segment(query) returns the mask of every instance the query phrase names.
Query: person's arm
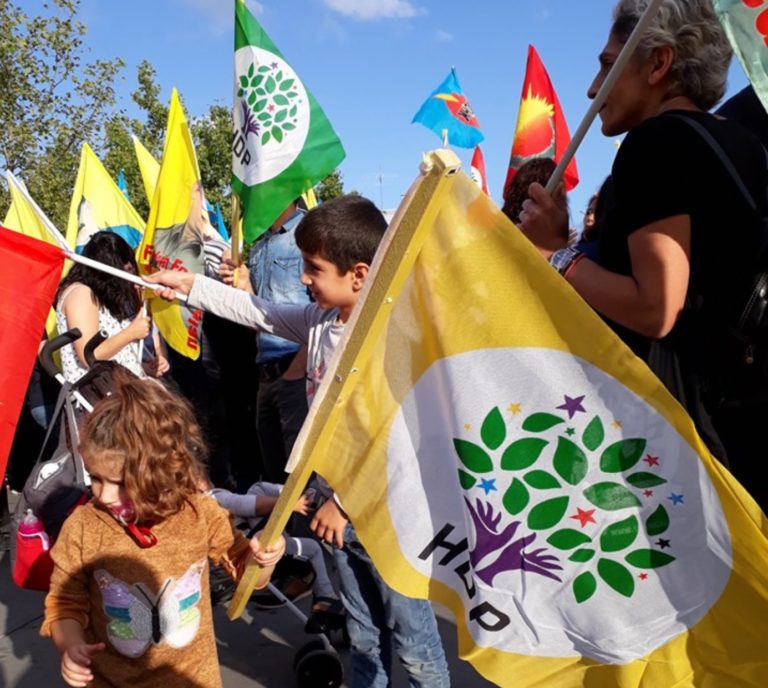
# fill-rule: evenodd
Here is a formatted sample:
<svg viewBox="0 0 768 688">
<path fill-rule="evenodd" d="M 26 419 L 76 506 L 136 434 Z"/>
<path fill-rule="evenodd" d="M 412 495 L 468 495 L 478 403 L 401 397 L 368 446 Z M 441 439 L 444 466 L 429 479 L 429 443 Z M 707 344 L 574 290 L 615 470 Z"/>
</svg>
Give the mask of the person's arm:
<svg viewBox="0 0 768 688">
<path fill-rule="evenodd" d="M 569 282 L 589 305 L 611 320 L 649 338 L 661 338 L 669 333 L 682 313 L 687 293 L 690 273 L 690 222 L 688 215 L 668 218 L 653 223 L 632 233 L 628 242 L 633 275 L 625 276 L 611 272 L 586 258 L 575 264 L 566 276 Z"/>
<path fill-rule="evenodd" d="M 65 300 L 62 309 L 67 321 L 67 326 L 71 329 L 76 328 L 80 329 L 82 336 L 73 343 L 78 358 L 82 365 L 87 367 L 84 352 L 85 347 L 88 342 L 99 330 L 99 308 L 92 299 L 92 291 L 83 284 L 72 289 Z M 100 360 L 109 360 L 131 342 L 144 339 L 150 331 L 150 319 L 141 311 L 127 327 L 104 341 L 94 351 L 95 357 Z"/>
<path fill-rule="evenodd" d="M 144 279 L 162 286 L 156 290 L 157 295 L 166 300 L 175 299 L 174 290 L 188 295 L 188 305 L 205 310 L 242 325 L 269 333 L 302 344 L 307 343 L 309 330 L 313 322 L 311 311 L 319 311 L 313 304 L 277 304 L 264 300 L 238 289 L 234 289 L 214 280 L 201 275 L 176 271 L 162 271 L 148 276 Z"/>
<path fill-rule="evenodd" d="M 92 658 L 107 647 L 104 643 L 89 644 L 85 641 L 83 629 L 79 622 L 72 619 L 61 619 L 51 624 L 52 637 L 55 645 L 61 656 L 61 675 L 67 685 L 72 686 L 84 686 L 93 681 L 94 677 L 91 667 Z"/>
</svg>

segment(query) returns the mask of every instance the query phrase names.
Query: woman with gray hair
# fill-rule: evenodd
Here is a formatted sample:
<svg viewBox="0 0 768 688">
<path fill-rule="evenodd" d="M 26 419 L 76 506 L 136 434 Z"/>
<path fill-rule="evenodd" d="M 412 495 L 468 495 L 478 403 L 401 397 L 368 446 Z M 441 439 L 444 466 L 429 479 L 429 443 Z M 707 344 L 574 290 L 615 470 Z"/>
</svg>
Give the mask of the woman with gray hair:
<svg viewBox="0 0 768 688">
<path fill-rule="evenodd" d="M 562 238 L 563 213 L 557 201 L 537 185 L 532 185 L 521 215 L 520 227 L 548 260 L 652 370 L 685 407 L 714 456 L 726 463 L 764 509 L 768 509 L 768 482 L 758 476 L 760 467 L 749 452 L 752 446 L 762 446 L 756 435 L 767 417 L 766 389 L 728 390 L 734 370 L 729 369 L 728 326 L 740 301 L 744 304 L 763 236 L 761 224 L 768 181 L 764 151 L 756 138 L 739 124 L 706 113 L 723 95 L 732 50 L 708 0 L 665 0 L 599 111 L 603 134 L 612 137 L 627 133 L 613 164 L 611 193 L 594 260 L 565 244 Z M 620 0 L 615 9 L 608 41 L 599 57 L 600 68 L 587 93 L 593 99 L 647 5 L 649 0 Z M 752 406 L 723 404 L 726 394 L 754 401 Z"/>
</svg>

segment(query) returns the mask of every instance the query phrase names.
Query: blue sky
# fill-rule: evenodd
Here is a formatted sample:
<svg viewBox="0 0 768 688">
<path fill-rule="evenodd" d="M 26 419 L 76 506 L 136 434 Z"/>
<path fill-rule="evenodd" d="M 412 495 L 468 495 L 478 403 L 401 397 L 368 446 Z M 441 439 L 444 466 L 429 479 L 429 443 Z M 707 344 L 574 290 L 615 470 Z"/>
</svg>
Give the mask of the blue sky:
<svg viewBox="0 0 768 688">
<path fill-rule="evenodd" d="M 483 147 L 491 195 L 499 204 L 517 113 L 529 42 L 536 47 L 552 79 L 572 132 L 589 106 L 585 91 L 597 68 L 597 57 L 606 39 L 614 0 L 538 0 L 534 2 L 477 0 L 473 3 L 441 0 L 247 0 L 259 21 L 324 109 L 345 146 L 347 157 L 341 166 L 346 188 L 357 190 L 387 208 L 394 208 L 417 174 L 421 153 L 439 145 L 439 138 L 424 127 L 409 122 L 423 101 L 455 65 L 461 85 L 478 117 L 486 138 Z M 120 56 L 127 62 L 126 78 L 118 89 L 124 106 L 130 110 L 129 92 L 135 88 L 136 64 L 145 57 L 156 67 L 164 99 L 176 85 L 192 115 L 201 115 L 213 101 L 228 105 L 232 99 L 233 0 L 132 0 L 125 2 L 82 0 L 81 18 L 89 28 L 86 40 L 94 58 Z M 580 226 L 583 206 L 609 170 L 616 149 L 615 142 L 600 135 L 599 122 L 593 125 L 577 155 L 581 182 L 571 195 L 573 222 Z M 735 62 L 729 80 L 729 95 L 744 86 L 747 80 Z M 467 170 L 471 152 L 455 149 Z"/>
</svg>

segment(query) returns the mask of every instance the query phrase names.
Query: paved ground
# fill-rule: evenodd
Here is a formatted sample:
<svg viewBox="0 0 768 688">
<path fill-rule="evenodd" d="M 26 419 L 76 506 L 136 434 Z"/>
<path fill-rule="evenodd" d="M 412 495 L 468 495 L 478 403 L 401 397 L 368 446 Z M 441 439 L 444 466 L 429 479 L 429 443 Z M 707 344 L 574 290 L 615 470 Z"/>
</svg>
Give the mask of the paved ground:
<svg viewBox="0 0 768 688">
<path fill-rule="evenodd" d="M 214 616 L 223 681 L 226 688 L 288 688 L 294 685 L 293 658 L 296 651 L 314 637 L 303 633 L 303 625 L 286 609 L 271 611 L 248 609 L 241 619 L 231 622 L 227 619 L 224 607 L 217 607 Z M 0 688 L 35 688 L 64 685 L 59 676 L 59 658 L 50 640 L 39 637 L 44 594 L 19 589 L 12 583 L 9 568 L 9 556 L 4 556 L 0 562 Z M 438 612 L 439 626 L 451 667 L 452 685 L 462 688 L 491 686 L 466 663 L 457 658 L 455 626 L 446 614 Z M 398 667 L 393 687 L 402 688 L 408 685 L 404 675 Z M 298 604 L 306 612 L 310 601 L 304 600 Z M 343 650 L 340 657 L 346 665 L 348 658 Z"/>
</svg>

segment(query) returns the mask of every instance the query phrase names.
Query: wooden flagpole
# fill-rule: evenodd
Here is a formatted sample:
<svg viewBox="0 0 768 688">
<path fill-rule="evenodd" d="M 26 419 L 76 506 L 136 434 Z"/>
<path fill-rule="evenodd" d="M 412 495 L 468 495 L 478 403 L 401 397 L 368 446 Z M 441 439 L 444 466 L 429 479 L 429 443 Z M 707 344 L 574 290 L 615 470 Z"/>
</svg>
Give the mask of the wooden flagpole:
<svg viewBox="0 0 768 688">
<path fill-rule="evenodd" d="M 425 156 L 421 166 L 421 174 L 406 195 L 380 245 L 360 297 L 348 321 L 305 421 L 295 443 L 287 466 L 290 476 L 260 537 L 261 545 L 266 547 L 274 543 L 282 532 L 314 469 L 311 456 L 330 439 L 345 400 L 358 382 L 357 369 L 354 364 L 359 358 L 370 355 L 371 343 L 366 341 L 369 328 L 374 321 L 388 316 L 394 303 L 392 294 L 396 294 L 410 273 L 426 236 L 442 204 L 442 199 L 451 189 L 450 179 L 460 168 L 460 161 L 451 150 L 439 150 Z M 228 617 L 233 620 L 241 615 L 261 574 L 261 568 L 251 559 L 228 608 Z"/>
</svg>

